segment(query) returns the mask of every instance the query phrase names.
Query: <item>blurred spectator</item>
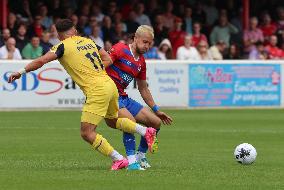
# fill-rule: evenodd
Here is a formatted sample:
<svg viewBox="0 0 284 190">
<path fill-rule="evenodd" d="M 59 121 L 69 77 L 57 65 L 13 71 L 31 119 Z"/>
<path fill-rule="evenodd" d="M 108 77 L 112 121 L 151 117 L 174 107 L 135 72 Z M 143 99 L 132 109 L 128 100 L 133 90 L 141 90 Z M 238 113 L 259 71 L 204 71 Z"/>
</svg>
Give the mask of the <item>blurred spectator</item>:
<svg viewBox="0 0 284 190">
<path fill-rule="evenodd" d="M 76 14 L 72 14 L 70 19 L 77 30 L 78 30 L 78 25 L 79 19 L 77 15 Z M 79 33 L 81 32 L 79 31 L 78 31 Z"/>
<path fill-rule="evenodd" d="M 103 20 L 101 29 L 103 33 L 103 39 L 104 41 L 109 40 L 112 42 L 113 42 L 113 36 L 114 30 L 112 26 L 112 21 L 110 17 L 109 16 L 105 16 Z"/>
<path fill-rule="evenodd" d="M 107 40 L 104 42 L 104 48 L 106 52 L 107 50 L 107 52 L 111 49 L 113 44 L 112 45 L 111 41 Z"/>
<path fill-rule="evenodd" d="M 164 19 L 163 20 L 164 23 L 162 24 L 170 30 L 168 31 L 171 31 L 175 29 L 174 26 L 175 21 L 176 17 L 172 12 L 174 7 L 173 4 L 174 3 L 170 0 L 168 0 L 166 3 L 166 9 L 163 15 Z"/>
<path fill-rule="evenodd" d="M 270 40 L 268 45 L 265 48 L 267 51 L 269 55 L 269 59 L 280 59 L 282 56 L 282 51 L 281 49 L 277 47 L 277 37 L 276 35 L 272 35 L 271 37 L 270 35 Z"/>
<path fill-rule="evenodd" d="M 129 14 L 128 20 L 126 20 L 127 32 L 131 34 L 131 33 L 135 33 L 135 32 L 139 26 L 139 24 L 140 23 L 136 22 L 136 13 L 133 11 L 132 10 Z"/>
<path fill-rule="evenodd" d="M 152 1 L 148 1 L 145 12 L 146 12 L 148 17 L 149 17 L 152 24 L 153 25 L 155 17 L 156 17 L 156 15 L 161 13 L 160 7 L 158 3 L 158 0 L 150 0 Z"/>
<path fill-rule="evenodd" d="M 160 43 L 158 51 L 158 55 L 162 60 L 173 59 L 173 53 L 171 44 L 169 40 L 167 39 L 165 39 Z"/>
<path fill-rule="evenodd" d="M 18 51 L 22 52 L 23 48 L 28 44 L 29 40 L 27 36 L 27 29 L 25 24 L 20 24 L 18 28 L 17 33 L 15 37 L 16 41 L 16 47 L 20 50 Z"/>
<path fill-rule="evenodd" d="M 3 29 L 2 31 L 2 35 L 0 39 L 0 47 L 4 45 L 5 45 L 6 41 L 10 38 L 8 37 L 11 37 L 10 30 L 6 28 L 7 29 Z"/>
<path fill-rule="evenodd" d="M 134 11 L 135 4 L 136 6 L 137 4 L 139 1 L 140 0 L 125 0 L 124 3 L 121 8 L 120 11 L 122 14 L 122 16 L 123 20 L 127 20 L 129 17 L 130 12 Z"/>
<path fill-rule="evenodd" d="M 215 23 L 219 16 L 218 11 L 215 5 L 216 1 L 217 0 L 209 0 L 207 4 L 208 5 L 203 6 L 205 7 L 203 8 L 206 13 L 206 25 L 212 26 Z"/>
<path fill-rule="evenodd" d="M 42 35 L 40 42 L 40 46 L 41 46 L 43 50 L 43 54 L 46 54 L 50 49 L 53 45 L 49 42 L 50 38 L 50 32 L 44 32 Z"/>
<path fill-rule="evenodd" d="M 208 49 L 208 42 L 204 40 L 201 40 L 197 45 L 197 49 L 199 56 L 199 60 L 211 60 L 213 59 Z"/>
<path fill-rule="evenodd" d="M 192 13 L 192 8 L 188 6 L 188 7 L 185 8 L 185 14 L 184 18 L 185 24 L 185 30 L 187 33 L 192 35 L 193 33 L 193 28 L 192 24 L 193 26 Z"/>
<path fill-rule="evenodd" d="M 88 17 L 90 14 L 90 3 L 87 1 L 85 1 L 80 8 L 79 12 L 78 16 L 79 14 L 79 17 L 83 16 Z"/>
<path fill-rule="evenodd" d="M 260 27 L 261 31 L 262 30 L 265 41 L 268 42 L 271 35 L 275 34 L 275 33 L 277 29 L 276 24 L 272 22 L 270 15 L 268 13 L 264 13 L 262 17 L 263 21 L 262 25 Z"/>
<path fill-rule="evenodd" d="M 213 46 L 214 44 L 215 46 L 216 42 L 220 41 L 220 40 L 225 42 L 228 47 L 230 43 L 230 37 L 231 33 L 238 33 L 238 29 L 230 23 L 229 24 L 228 19 L 226 15 L 221 15 L 219 19 L 219 25 L 215 26 L 213 29 L 213 30 L 210 35 L 210 41 Z"/>
<path fill-rule="evenodd" d="M 94 25 L 96 26 L 93 26 L 91 35 L 88 37 L 91 39 L 98 45 L 103 48 L 104 48 L 104 43 L 101 37 L 100 36 L 100 27 L 98 25 Z"/>
<path fill-rule="evenodd" d="M 92 29 L 93 27 L 98 25 L 98 23 L 95 16 L 91 16 L 90 18 L 89 16 L 89 22 L 84 29 L 84 35 L 86 36 L 90 36 L 92 32 Z M 99 34 L 101 38 L 103 35 L 101 30 L 98 32 L 100 32 Z"/>
<path fill-rule="evenodd" d="M 22 57 L 19 50 L 16 47 L 16 41 L 13 37 L 9 37 L 8 40 L 7 40 L 5 45 L 0 48 L 0 59 L 11 59 L 18 60 L 22 59 Z"/>
<path fill-rule="evenodd" d="M 53 23 L 52 18 L 48 16 L 48 9 L 46 5 L 41 5 L 39 8 L 39 14 L 41 17 L 41 24 L 44 28 L 49 29 Z"/>
<path fill-rule="evenodd" d="M 234 34 L 235 33 L 232 33 L 230 39 L 231 43 L 236 43 L 240 45 L 241 48 L 241 44 L 243 41 L 243 28 L 242 24 L 243 16 L 243 12 L 241 8 L 235 12 L 231 13 L 233 14 L 233 16 L 230 22 L 231 22 L 231 24 L 235 26 L 238 30 L 238 33 Z"/>
<path fill-rule="evenodd" d="M 198 45 L 201 40 L 204 41 L 208 42 L 207 41 L 207 37 L 203 34 L 201 32 L 201 24 L 199 22 L 195 22 L 193 25 L 193 29 L 194 31 L 192 37 L 192 44 L 195 48 Z"/>
<path fill-rule="evenodd" d="M 126 36 L 125 32 L 123 30 L 123 24 L 121 23 L 117 23 L 116 25 L 115 23 L 114 29 L 114 33 L 112 30 L 111 34 L 111 38 L 110 39 L 113 44 L 115 44 L 121 40 L 125 40 Z"/>
<path fill-rule="evenodd" d="M 160 58 L 158 54 L 158 48 L 152 45 L 152 47 L 148 50 L 150 51 L 148 51 L 144 54 L 144 58 L 147 59 L 160 59 Z"/>
<path fill-rule="evenodd" d="M 101 24 L 105 15 L 103 14 L 101 9 L 100 4 L 95 2 L 92 6 L 91 9 L 91 16 L 95 16 L 96 19 L 99 24 Z"/>
<path fill-rule="evenodd" d="M 177 17 L 175 20 L 175 25 L 174 27 L 175 29 L 169 33 L 169 39 L 172 45 L 173 49 L 174 57 L 176 57 L 176 53 L 178 48 L 183 45 L 185 40 L 184 40 L 186 35 L 188 34 L 186 32 L 182 30 L 182 21 L 181 19 Z"/>
<path fill-rule="evenodd" d="M 185 36 L 184 41 L 184 45 L 178 48 L 177 51 L 177 59 L 180 60 L 197 60 L 199 59 L 199 55 L 195 47 L 191 46 L 192 44 L 192 37 L 190 35 L 186 35 L 188 36 Z"/>
<path fill-rule="evenodd" d="M 268 54 L 264 47 L 263 42 L 259 41 L 257 42 L 256 42 L 254 47 L 250 50 L 249 57 L 250 60 L 261 60 L 268 59 Z"/>
<path fill-rule="evenodd" d="M 8 16 L 7 24 L 7 28 L 10 30 L 11 36 L 15 36 L 17 32 L 17 26 L 18 28 L 17 23 L 16 21 L 17 21 L 16 15 L 14 13 L 10 12 Z"/>
<path fill-rule="evenodd" d="M 163 25 L 164 22 L 163 21 L 164 17 L 162 15 L 158 14 L 155 18 L 154 25 L 153 27 L 155 36 L 154 41 L 155 46 L 158 46 L 161 42 L 163 39 L 168 38 L 168 28 Z"/>
<path fill-rule="evenodd" d="M 278 16 L 277 27 L 278 34 L 280 34 L 284 33 L 284 7 L 279 7 L 277 11 L 278 12 Z"/>
<path fill-rule="evenodd" d="M 30 5 L 29 0 L 23 0 L 22 3 L 21 9 L 18 11 L 20 11 L 19 14 L 20 14 L 23 21 L 29 23 L 33 23 L 33 19 L 32 14 L 30 9 Z"/>
<path fill-rule="evenodd" d="M 145 8 L 143 3 L 139 2 L 141 3 L 138 3 L 135 9 L 136 15 L 137 15 L 136 18 L 136 22 L 137 22 L 141 25 L 147 25 L 151 26 L 151 23 L 149 17 L 146 15 L 144 13 Z"/>
<path fill-rule="evenodd" d="M 220 40 L 216 43 L 216 44 L 210 47 L 209 50 L 210 54 L 214 60 L 222 60 L 223 58 L 223 54 L 226 48 L 226 43 L 224 41 Z"/>
<path fill-rule="evenodd" d="M 194 11 L 192 16 L 193 20 L 201 23 L 204 25 L 206 22 L 206 14 L 204 10 L 203 9 L 203 4 L 199 1 L 197 1 L 195 6 Z"/>
<path fill-rule="evenodd" d="M 52 0 L 51 5 L 50 11 L 51 15 L 53 15 L 55 17 L 60 17 L 62 13 L 62 10 L 60 6 L 60 0 Z"/>
<path fill-rule="evenodd" d="M 70 7 L 66 7 L 66 8 L 63 13 L 63 16 L 61 17 L 65 18 L 69 18 L 70 19 L 74 13 L 74 10 Z M 56 23 L 55 21 L 54 23 Z"/>
<path fill-rule="evenodd" d="M 59 41 L 58 36 L 55 26 L 55 25 L 54 23 L 51 27 L 50 32 L 50 36 L 49 43 L 53 44 L 51 45 L 55 45 L 59 43 L 60 43 L 60 39 Z"/>
<path fill-rule="evenodd" d="M 87 16 L 83 15 L 79 17 L 78 26 L 77 24 L 77 29 L 80 34 L 84 36 L 88 36 L 91 32 L 91 30 L 89 26 L 88 25 L 88 20 L 89 18 Z"/>
<path fill-rule="evenodd" d="M 123 32 L 127 32 L 127 28 L 126 24 L 122 21 L 122 14 L 121 13 L 117 11 L 115 14 L 114 20 L 114 24 L 118 24 L 118 23 L 122 24 L 122 28 Z"/>
<path fill-rule="evenodd" d="M 42 20 L 42 17 L 40 15 L 36 15 L 33 23 L 31 27 L 30 27 L 28 32 L 29 36 L 36 36 L 41 37 L 43 32 L 45 29 L 43 25 L 41 24 Z"/>
<path fill-rule="evenodd" d="M 240 51 L 239 47 L 235 44 L 231 44 L 229 48 L 228 47 L 228 51 L 226 55 L 225 53 L 224 59 L 234 60 L 234 59 L 236 60 L 241 59 L 240 52 Z"/>
<path fill-rule="evenodd" d="M 112 20 L 114 18 L 116 10 L 117 11 L 118 11 L 117 6 L 117 2 L 115 0 L 111 0 L 111 2 L 110 0 L 107 6 L 107 10 L 106 15 L 108 15 Z"/>
<path fill-rule="evenodd" d="M 28 59 L 34 59 L 39 57 L 43 55 L 43 49 L 40 45 L 40 40 L 38 36 L 34 36 L 31 38 L 31 42 L 26 45 L 23 50 L 22 53 L 23 58 Z"/>
<path fill-rule="evenodd" d="M 253 48 L 255 43 L 259 41 L 262 42 L 264 41 L 264 39 L 262 31 L 257 27 L 258 25 L 258 19 L 256 17 L 252 17 L 250 20 L 250 24 L 249 29 L 244 31 L 243 39 L 244 47 L 244 52 L 248 53 L 249 52 L 250 52 L 252 48 Z"/>
</svg>

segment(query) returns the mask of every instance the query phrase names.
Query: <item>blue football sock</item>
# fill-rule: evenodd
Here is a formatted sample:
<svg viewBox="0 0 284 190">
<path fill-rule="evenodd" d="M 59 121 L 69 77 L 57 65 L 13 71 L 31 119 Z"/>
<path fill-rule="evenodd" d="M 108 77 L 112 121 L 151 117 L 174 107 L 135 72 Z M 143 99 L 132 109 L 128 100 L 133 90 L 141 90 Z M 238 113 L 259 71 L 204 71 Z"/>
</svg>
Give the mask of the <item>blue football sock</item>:
<svg viewBox="0 0 284 190">
<path fill-rule="evenodd" d="M 148 149 L 148 147 L 146 139 L 142 136 L 141 137 L 140 144 L 138 150 L 140 152 L 146 153 Z"/>
<path fill-rule="evenodd" d="M 125 147 L 126 153 L 127 156 L 134 155 L 135 155 L 135 149 L 136 145 L 135 141 L 135 137 L 134 135 L 130 133 L 125 133 L 124 131 L 123 136 L 123 142 Z"/>
</svg>

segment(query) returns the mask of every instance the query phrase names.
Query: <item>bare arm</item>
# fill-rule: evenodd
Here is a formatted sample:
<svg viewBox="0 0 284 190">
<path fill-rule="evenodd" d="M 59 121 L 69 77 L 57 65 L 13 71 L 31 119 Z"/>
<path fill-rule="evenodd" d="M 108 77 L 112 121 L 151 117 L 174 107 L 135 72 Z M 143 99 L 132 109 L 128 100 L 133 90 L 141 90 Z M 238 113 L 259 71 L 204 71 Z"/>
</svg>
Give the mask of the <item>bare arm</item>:
<svg viewBox="0 0 284 190">
<path fill-rule="evenodd" d="M 111 58 L 107 52 L 106 52 L 102 47 L 99 51 L 100 56 L 104 66 L 106 68 L 112 64 L 113 63 Z"/>
<path fill-rule="evenodd" d="M 155 103 L 150 91 L 147 85 L 147 84 L 146 80 L 141 80 L 137 79 L 137 81 L 138 89 L 142 97 L 145 102 L 154 112 L 162 121 L 164 124 L 169 125 L 172 123 L 172 118 L 170 117 L 166 114 L 158 109 L 156 111 L 156 108 L 158 108 Z M 156 106 L 156 107 L 154 110 L 153 108 Z"/>
<path fill-rule="evenodd" d="M 138 79 L 137 80 L 138 89 L 143 99 L 147 105 L 151 108 L 155 105 L 155 103 L 152 96 L 150 91 L 147 85 L 147 84 L 146 80 L 142 80 Z"/>
<path fill-rule="evenodd" d="M 9 78 L 8 82 L 10 83 L 17 79 L 19 79 L 21 77 L 22 73 L 28 72 L 36 70 L 40 68 L 45 64 L 58 58 L 56 54 L 52 52 L 49 52 L 44 55 L 32 61 L 32 62 L 25 66 L 25 68 L 20 71 L 12 73 Z"/>
</svg>

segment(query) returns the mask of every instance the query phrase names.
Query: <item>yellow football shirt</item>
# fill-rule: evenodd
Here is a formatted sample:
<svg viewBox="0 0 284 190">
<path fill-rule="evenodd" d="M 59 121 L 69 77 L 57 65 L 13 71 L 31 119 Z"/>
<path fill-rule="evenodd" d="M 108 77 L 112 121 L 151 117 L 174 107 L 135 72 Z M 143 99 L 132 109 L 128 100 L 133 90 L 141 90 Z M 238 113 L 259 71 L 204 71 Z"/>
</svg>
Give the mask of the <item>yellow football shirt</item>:
<svg viewBox="0 0 284 190">
<path fill-rule="evenodd" d="M 98 47 L 93 40 L 86 38 L 78 36 L 72 36 L 62 41 L 57 45 L 53 46 L 50 51 L 56 53 L 58 60 L 78 86 L 80 87 L 85 94 L 94 87 L 98 83 L 104 81 L 109 78 L 106 72 L 101 59 L 98 51 Z"/>
</svg>

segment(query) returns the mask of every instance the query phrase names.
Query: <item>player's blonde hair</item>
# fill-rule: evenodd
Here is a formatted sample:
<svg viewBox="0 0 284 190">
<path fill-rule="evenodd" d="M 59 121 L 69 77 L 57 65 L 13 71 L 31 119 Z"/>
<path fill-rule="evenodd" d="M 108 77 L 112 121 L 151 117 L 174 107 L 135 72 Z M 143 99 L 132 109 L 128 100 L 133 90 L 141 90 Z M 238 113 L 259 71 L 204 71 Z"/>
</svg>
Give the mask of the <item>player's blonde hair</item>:
<svg viewBox="0 0 284 190">
<path fill-rule="evenodd" d="M 150 34 L 154 39 L 154 31 L 152 27 L 147 25 L 142 25 L 138 27 L 135 33 L 135 36 L 142 36 L 147 33 Z"/>
</svg>

